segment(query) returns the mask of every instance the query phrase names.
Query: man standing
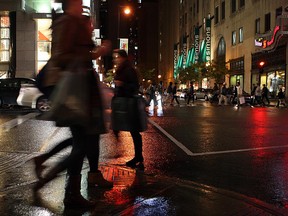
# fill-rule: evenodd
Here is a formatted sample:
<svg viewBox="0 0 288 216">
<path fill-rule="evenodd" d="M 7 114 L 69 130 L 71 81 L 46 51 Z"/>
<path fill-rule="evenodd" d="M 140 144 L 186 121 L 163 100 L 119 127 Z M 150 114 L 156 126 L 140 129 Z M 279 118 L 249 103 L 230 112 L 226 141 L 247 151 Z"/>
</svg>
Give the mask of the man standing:
<svg viewBox="0 0 288 216">
<path fill-rule="evenodd" d="M 190 86 L 188 90 L 187 107 L 188 106 L 189 106 L 190 101 L 192 98 L 192 103 L 194 103 L 194 88 L 192 80 L 190 83 Z"/>
<path fill-rule="evenodd" d="M 170 105 L 173 106 L 174 98 L 179 106 L 179 104 L 180 104 L 177 98 L 177 93 L 176 95 L 177 91 L 177 83 L 174 83 L 174 85 L 172 91 L 173 96 L 172 97 Z"/>
<path fill-rule="evenodd" d="M 224 82 L 220 90 L 220 95 L 218 105 L 222 105 L 221 104 L 224 99 L 224 105 L 228 105 L 227 102 L 227 92 L 226 83 Z"/>
<path fill-rule="evenodd" d="M 263 105 L 266 105 L 264 101 L 265 98 L 268 103 L 269 106 L 270 102 L 268 96 L 269 91 L 265 84 L 261 85 L 263 86 L 262 91 L 262 99 Z"/>
</svg>

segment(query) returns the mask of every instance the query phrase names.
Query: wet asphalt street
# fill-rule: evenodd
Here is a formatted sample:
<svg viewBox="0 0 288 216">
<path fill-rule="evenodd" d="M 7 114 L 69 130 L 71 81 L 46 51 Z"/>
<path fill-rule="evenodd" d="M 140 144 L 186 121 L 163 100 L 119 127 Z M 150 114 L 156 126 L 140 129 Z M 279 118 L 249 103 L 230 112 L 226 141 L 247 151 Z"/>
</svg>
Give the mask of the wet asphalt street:
<svg viewBox="0 0 288 216">
<path fill-rule="evenodd" d="M 201 101 L 192 106 L 186 107 L 183 102 L 180 106 L 166 106 L 162 109 L 150 109 L 149 128 L 146 132 L 142 133 L 144 142 L 145 172 L 148 176 L 161 176 L 176 179 L 187 180 L 242 194 L 251 198 L 255 198 L 278 208 L 284 209 L 288 208 L 288 170 L 287 166 L 288 149 L 287 140 L 288 136 L 287 127 L 288 116 L 286 108 L 278 109 L 274 107 L 257 107 L 253 108 L 246 106 L 236 109 L 231 106 L 217 106 Z M 52 147 L 56 143 L 70 136 L 69 131 L 65 128 L 57 128 L 50 122 L 45 122 L 35 119 L 34 114 L 30 114 L 18 112 L 0 112 L 1 134 L 1 158 L 0 162 L 1 190 L 1 197 L 5 197 L 5 191 L 15 188 L 32 184 L 36 179 L 31 169 L 23 170 L 23 166 L 33 156 Z M 123 132 L 120 136 L 121 143 L 116 143 L 111 133 L 103 135 L 101 141 L 101 164 L 122 165 L 133 156 L 132 142 L 129 133 Z M 61 156 L 68 153 L 64 152 Z M 15 173 L 15 169 L 19 171 Z"/>
</svg>

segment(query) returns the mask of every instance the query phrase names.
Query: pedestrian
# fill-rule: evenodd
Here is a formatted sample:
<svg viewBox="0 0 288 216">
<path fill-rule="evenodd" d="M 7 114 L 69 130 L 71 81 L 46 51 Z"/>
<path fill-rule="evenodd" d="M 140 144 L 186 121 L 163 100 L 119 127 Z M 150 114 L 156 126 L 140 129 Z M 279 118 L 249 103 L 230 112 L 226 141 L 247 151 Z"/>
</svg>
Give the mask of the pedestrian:
<svg viewBox="0 0 288 216">
<path fill-rule="evenodd" d="M 266 100 L 268 104 L 267 105 L 271 104 L 270 103 L 270 101 L 268 97 L 269 91 L 265 84 L 261 85 L 263 86 L 262 89 L 262 99 L 263 105 L 266 105 L 264 101 L 264 98 Z"/>
<path fill-rule="evenodd" d="M 115 84 L 115 90 L 114 97 L 132 97 L 137 94 L 139 86 L 138 75 L 136 71 L 129 60 L 126 51 L 121 49 L 117 49 L 113 51 L 113 61 L 117 67 L 114 78 Z M 137 168 L 144 169 L 144 159 L 142 151 L 142 145 L 143 145 L 141 133 L 137 129 L 129 131 L 132 137 L 134 146 L 134 158 L 126 162 L 126 166 L 133 168 Z M 118 140 L 119 131 L 113 131 Z"/>
<path fill-rule="evenodd" d="M 256 100 L 255 96 L 256 88 L 257 90 L 257 85 L 255 84 L 254 83 L 252 88 L 251 95 L 251 104 L 252 106 L 255 105 Z"/>
<path fill-rule="evenodd" d="M 172 98 L 170 104 L 172 106 L 173 106 L 174 100 L 174 98 L 179 106 L 180 104 L 177 97 L 177 83 L 175 82 L 173 87 L 172 90 Z"/>
<path fill-rule="evenodd" d="M 221 105 L 222 103 L 222 101 L 224 101 L 224 105 L 228 105 L 227 98 L 227 91 L 228 91 L 226 87 L 226 84 L 225 81 L 220 89 L 220 95 L 218 105 Z"/>
<path fill-rule="evenodd" d="M 156 90 L 158 93 L 160 97 L 160 102 L 162 106 L 163 100 L 163 98 L 164 94 L 163 96 L 164 91 L 163 86 L 163 81 L 160 81 L 158 85 L 157 84 L 157 89 Z"/>
<path fill-rule="evenodd" d="M 156 96 L 156 84 L 153 82 L 154 83 L 150 84 L 149 89 L 148 91 L 150 96 L 148 102 L 149 107 L 151 105 L 151 101 L 153 101 L 153 104 L 155 108 L 158 104 Z"/>
<path fill-rule="evenodd" d="M 276 107 L 278 107 L 282 104 L 285 108 L 286 107 L 285 96 L 284 92 L 283 92 L 282 88 L 280 88 L 278 94 L 277 95 L 278 99 Z"/>
<path fill-rule="evenodd" d="M 258 105 L 263 105 L 262 96 L 261 89 L 259 83 L 256 84 L 255 95 L 255 99 L 254 104 L 255 106 L 257 102 Z"/>
<path fill-rule="evenodd" d="M 238 109 L 243 102 L 239 101 L 242 100 L 239 98 L 241 98 L 243 94 L 243 90 L 241 86 L 240 87 L 240 83 L 239 80 L 236 84 L 236 85 L 235 89 L 236 87 L 235 95 L 237 98 L 237 103 L 236 107 L 238 107 Z M 245 101 L 244 102 L 245 104 Z"/>
<path fill-rule="evenodd" d="M 93 122 L 89 122 L 86 127 L 75 122 L 69 127 L 72 135 L 72 139 L 65 141 L 61 148 L 72 143 L 72 150 L 68 157 L 51 167 L 45 175 L 40 177 L 41 173 L 38 173 L 39 179 L 33 189 L 36 200 L 39 195 L 39 190 L 50 181 L 54 179 L 61 171 L 67 169 L 66 188 L 65 186 L 64 204 L 66 208 L 89 208 L 94 207 L 95 203 L 85 199 L 81 194 L 81 172 L 83 163 L 85 156 L 90 159 L 89 161 L 90 171 L 88 175 L 92 181 L 99 177 L 103 178 L 102 174 L 98 170 L 99 148 L 99 140 L 100 134 L 105 132 L 103 117 L 103 105 L 101 101 L 101 96 L 99 87 L 94 84 L 91 88 L 93 103 L 92 106 L 99 111 L 99 127 L 95 128 Z M 87 73 L 91 74 L 91 78 L 96 80 L 90 81 L 97 84 L 97 77 L 94 76 L 92 60 L 109 52 L 110 48 L 108 44 L 104 44 L 100 47 L 95 48 L 92 38 L 92 33 L 91 22 L 83 15 L 82 0 L 63 0 L 61 1 L 64 14 L 52 22 L 52 37 L 51 60 L 55 66 L 61 69 L 59 73 L 70 68 L 71 63 L 78 62 L 82 66 L 83 73 Z M 42 172 L 38 169 L 42 165 L 39 158 L 36 170 Z M 44 156 L 41 161 L 46 161 Z M 96 96 L 98 101 L 93 100 Z"/>
<path fill-rule="evenodd" d="M 172 82 L 169 82 L 169 84 L 167 88 L 166 95 L 165 104 L 166 104 L 168 100 L 170 104 L 171 99 L 172 101 L 173 93 L 173 86 L 172 88 L 173 84 Z"/>
<path fill-rule="evenodd" d="M 194 103 L 194 88 L 193 83 L 191 80 L 190 84 L 187 94 L 187 104 L 189 107 L 190 101 L 192 98 L 192 103 Z"/>
</svg>

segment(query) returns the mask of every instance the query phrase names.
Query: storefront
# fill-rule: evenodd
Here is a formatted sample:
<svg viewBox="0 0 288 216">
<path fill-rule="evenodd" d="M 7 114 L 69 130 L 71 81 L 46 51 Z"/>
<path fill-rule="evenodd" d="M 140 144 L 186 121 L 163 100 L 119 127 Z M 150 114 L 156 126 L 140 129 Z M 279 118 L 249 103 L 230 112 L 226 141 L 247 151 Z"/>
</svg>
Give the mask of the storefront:
<svg viewBox="0 0 288 216">
<path fill-rule="evenodd" d="M 265 84 L 269 90 L 270 94 L 272 98 L 276 96 L 280 88 L 282 88 L 282 90 L 285 90 L 286 82 L 286 45 L 283 45 L 279 47 L 273 52 L 265 53 L 266 52 L 261 52 L 252 54 L 252 77 L 251 75 L 252 84 L 257 84 L 258 82 L 262 88 L 263 83 L 264 84 Z M 263 71 L 261 70 L 260 72 L 259 66 L 260 62 L 264 63 Z"/>
</svg>

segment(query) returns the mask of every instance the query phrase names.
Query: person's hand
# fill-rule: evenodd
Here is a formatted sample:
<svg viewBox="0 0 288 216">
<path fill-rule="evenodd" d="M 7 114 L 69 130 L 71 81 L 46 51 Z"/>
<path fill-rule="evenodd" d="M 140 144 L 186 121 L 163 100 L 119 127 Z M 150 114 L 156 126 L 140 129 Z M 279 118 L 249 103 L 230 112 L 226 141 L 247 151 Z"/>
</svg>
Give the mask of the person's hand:
<svg viewBox="0 0 288 216">
<path fill-rule="evenodd" d="M 101 45 L 102 52 L 103 54 L 101 55 L 106 55 L 110 52 L 112 48 L 112 44 L 110 40 L 103 40 L 102 44 Z"/>
<path fill-rule="evenodd" d="M 96 47 L 96 49 L 92 52 L 93 56 L 93 59 L 96 59 L 101 56 L 106 55 L 110 52 L 112 48 L 112 44 L 111 41 L 107 40 L 104 40 L 101 45 L 101 46 Z"/>
</svg>

